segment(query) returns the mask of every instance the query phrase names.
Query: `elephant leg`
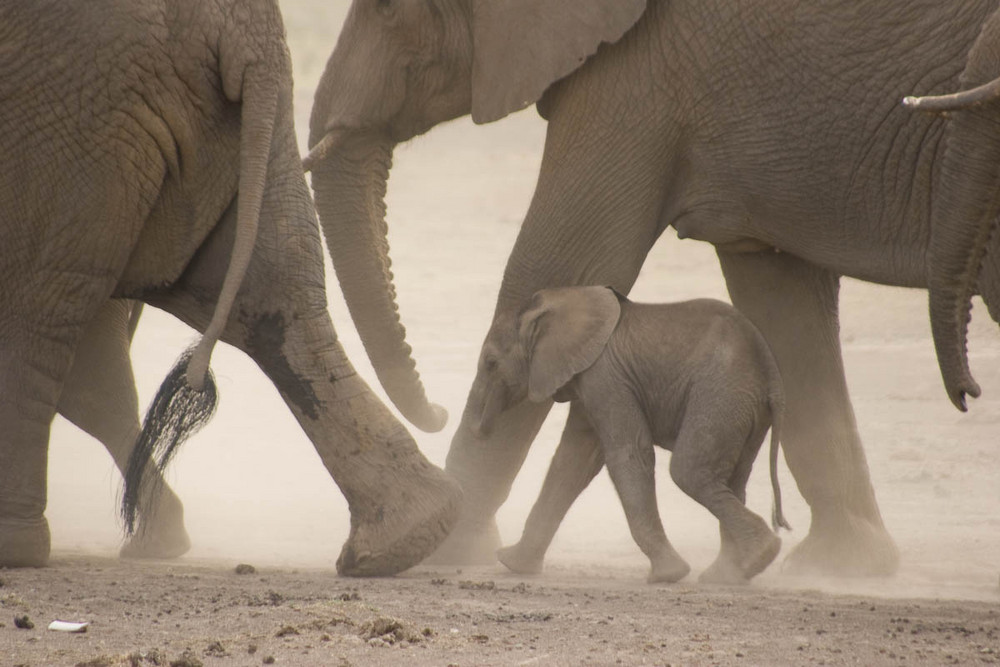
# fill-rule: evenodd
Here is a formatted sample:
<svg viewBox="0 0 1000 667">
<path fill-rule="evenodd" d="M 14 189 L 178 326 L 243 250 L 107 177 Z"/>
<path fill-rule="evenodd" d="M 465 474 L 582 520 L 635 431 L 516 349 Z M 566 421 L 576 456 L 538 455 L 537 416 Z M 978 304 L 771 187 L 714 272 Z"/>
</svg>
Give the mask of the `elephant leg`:
<svg viewBox="0 0 1000 667">
<path fill-rule="evenodd" d="M 497 553 L 497 559 L 512 571 L 524 574 L 536 574 L 541 572 L 545 554 L 558 528 L 573 502 L 604 466 L 604 458 L 599 441 L 580 405 L 573 401 L 560 442 L 551 462 L 539 496 L 527 519 L 521 539 L 517 544 L 500 549 Z"/>
<path fill-rule="evenodd" d="M 899 565 L 898 549 L 885 527 L 880 514 L 847 389 L 839 339 L 838 310 L 839 277 L 786 253 L 718 253 L 733 304 L 761 330 L 777 361 L 785 387 L 786 407 L 782 444 L 786 459 L 800 491 L 812 510 L 810 533 L 789 555 L 786 566 L 793 571 L 811 571 L 844 576 L 884 575 L 893 573 Z"/>
<path fill-rule="evenodd" d="M 351 516 L 350 533 L 337 562 L 338 573 L 349 576 L 379 576 L 395 574 L 418 563 L 438 546 L 457 520 L 461 493 L 456 482 L 426 460 L 407 431 L 356 373 L 336 337 L 319 284 L 304 285 L 293 263 L 296 241 L 289 239 L 284 250 L 289 256 L 288 262 L 252 261 L 246 282 L 234 305 L 234 314 L 220 339 L 246 352 L 270 379 L 313 444 L 327 470 L 347 500 Z M 150 303 L 173 314 L 200 331 L 208 325 L 212 312 L 212 302 L 196 296 L 215 292 L 221 284 L 212 265 L 224 265 L 225 254 L 212 245 L 202 250 L 178 286 L 168 294 L 150 297 Z M 305 295 L 312 304 L 301 302 Z"/>
<path fill-rule="evenodd" d="M 72 350 L 63 345 L 40 354 L 24 345 L 17 345 L 6 328 L 0 352 L 0 484 L 0 567 L 39 567 L 47 564 L 50 548 L 50 533 L 44 514 L 47 502 L 47 460 L 49 431 L 60 386 L 58 377 L 64 374 L 71 361 Z"/>
<path fill-rule="evenodd" d="M 261 211 L 261 229 L 241 287 L 221 339 L 246 352 L 271 380 L 313 444 L 321 460 L 345 496 L 351 513 L 350 533 L 337 562 L 339 573 L 352 576 L 390 575 L 417 564 L 440 544 L 458 518 L 461 492 L 456 482 L 425 458 L 408 432 L 357 374 L 338 341 L 327 308 L 322 248 L 312 203 L 304 178 L 276 178 L 270 182 Z M 235 209 L 233 205 L 191 262 L 181 279 L 168 292 L 144 297 L 201 331 L 209 322 L 233 245 Z M 281 144 L 268 171 L 274 174 L 301 174 L 301 167 L 291 126 L 274 139 Z"/>
<path fill-rule="evenodd" d="M 657 507 L 654 472 L 655 456 L 652 441 L 643 424 L 643 428 L 619 430 L 616 434 L 600 429 L 605 459 L 609 474 L 621 501 L 633 539 L 650 561 L 652 567 L 646 580 L 650 583 L 672 583 L 680 580 L 690 572 L 690 567 L 671 545 L 665 533 Z"/>
<path fill-rule="evenodd" d="M 442 545 L 426 562 L 435 565 L 463 564 L 468 565 L 494 564 L 501 541 L 495 518 L 496 512 L 509 495 L 513 482 L 525 459 L 532 443 L 551 408 L 551 402 L 535 403 L 524 401 L 508 411 L 485 443 L 477 438 L 464 415 L 458 427 L 446 460 L 446 471 L 459 480 L 470 480 L 463 486 L 464 510 L 455 528 Z"/>
<path fill-rule="evenodd" d="M 720 522 L 721 549 L 719 557 L 698 579 L 704 583 L 744 583 L 767 567 L 780 552 L 781 542 L 763 519 L 745 507 L 745 486 L 764 435 L 763 429 L 754 427 L 749 432 L 736 416 L 746 413 L 742 405 L 728 405 L 709 414 L 687 417 L 676 440 L 670 464 L 670 476 L 681 490 L 712 513 Z M 701 398 L 689 398 L 689 405 L 706 404 Z"/>
<path fill-rule="evenodd" d="M 44 514 L 47 502 L 47 469 L 49 432 L 64 381 L 72 363 L 74 351 L 90 312 L 96 311 L 98 301 L 89 299 L 91 286 L 73 275 L 71 283 L 63 276 L 53 277 L 52 284 L 80 284 L 75 294 L 53 288 L 55 303 L 61 304 L 58 318 L 37 304 L 34 295 L 43 293 L 37 284 L 27 280 L 0 295 L 0 311 L 6 316 L 0 331 L 0 478 L 0 567 L 44 566 L 48 560 L 50 548 L 50 533 Z M 23 304 L 35 304 L 26 309 Z"/>
<path fill-rule="evenodd" d="M 113 299 L 106 303 L 83 333 L 57 406 L 58 412 L 81 429 L 101 442 L 110 454 L 119 470 L 124 474 L 135 440 L 139 432 L 138 402 L 129 352 L 131 340 L 131 311 L 139 305 L 127 300 Z M 139 530 L 121 547 L 120 556 L 134 558 L 175 558 L 187 552 L 190 542 L 183 522 L 183 505 L 159 473 L 155 472 L 155 479 L 146 487 L 148 492 L 140 504 Z"/>
</svg>

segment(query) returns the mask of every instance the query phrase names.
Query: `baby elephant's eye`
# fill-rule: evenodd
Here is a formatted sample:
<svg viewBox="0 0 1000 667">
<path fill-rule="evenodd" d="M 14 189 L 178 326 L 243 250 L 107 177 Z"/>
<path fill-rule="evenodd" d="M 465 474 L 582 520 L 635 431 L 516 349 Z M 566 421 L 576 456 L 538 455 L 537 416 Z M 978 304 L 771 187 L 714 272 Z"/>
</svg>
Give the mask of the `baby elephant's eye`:
<svg viewBox="0 0 1000 667">
<path fill-rule="evenodd" d="M 496 358 L 489 357 L 484 359 L 483 364 L 483 370 L 489 373 L 495 372 L 498 366 L 498 362 Z"/>
</svg>

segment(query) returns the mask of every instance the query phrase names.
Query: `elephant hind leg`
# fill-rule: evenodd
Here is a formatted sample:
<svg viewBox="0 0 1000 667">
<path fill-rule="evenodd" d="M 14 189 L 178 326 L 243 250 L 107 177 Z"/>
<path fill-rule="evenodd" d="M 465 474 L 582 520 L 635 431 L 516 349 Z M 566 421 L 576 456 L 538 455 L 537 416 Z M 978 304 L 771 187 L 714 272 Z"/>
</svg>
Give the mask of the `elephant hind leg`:
<svg viewBox="0 0 1000 667">
<path fill-rule="evenodd" d="M 457 483 L 425 458 L 408 432 L 357 374 L 338 341 L 327 310 L 321 244 L 305 182 L 300 178 L 273 180 L 276 191 L 264 199 L 260 237 L 221 340 L 246 352 L 272 381 L 347 500 L 351 515 L 351 529 L 336 565 L 340 574 L 351 576 L 385 576 L 410 568 L 431 553 L 444 539 L 458 518 L 462 493 Z M 148 302 L 173 314 L 200 331 L 208 325 L 223 278 L 218 267 L 225 267 L 231 254 L 235 207 L 231 207 L 173 286 L 161 292 L 144 295 Z M 274 173 L 300 173 L 301 167 L 290 126 L 278 140 L 286 147 L 274 155 Z"/>
<path fill-rule="evenodd" d="M 671 477 L 682 491 L 706 508 L 719 520 L 722 545 L 719 557 L 700 577 L 700 581 L 714 583 L 738 583 L 747 581 L 767 567 L 780 551 L 781 541 L 763 519 L 745 507 L 745 486 L 753 459 L 763 439 L 763 433 L 757 427 L 749 434 L 738 424 L 718 419 L 714 414 L 686 420 L 676 441 L 670 465 Z M 738 409 L 724 411 L 732 415 L 741 413 Z"/>
<path fill-rule="evenodd" d="M 133 309 L 139 306 L 130 301 L 114 299 L 107 302 L 84 332 L 57 406 L 60 414 L 104 445 L 120 472 L 124 473 L 140 428 L 138 420 L 138 402 L 129 352 Z M 188 552 L 190 541 L 184 526 L 183 507 L 180 500 L 158 472 L 156 478 L 140 504 L 139 530 L 121 547 L 120 556 L 128 558 L 175 558 Z"/>
<path fill-rule="evenodd" d="M 62 327 L 56 332 L 43 326 L 33 326 L 23 318 L 13 317 L 0 328 L 0 454 L 0 567 L 44 566 L 48 560 L 50 546 L 49 529 L 44 514 L 47 502 L 47 468 L 49 432 L 63 380 L 72 361 L 73 348 L 77 335 L 76 327 Z"/>
<path fill-rule="evenodd" d="M 834 274 L 787 253 L 718 253 L 732 302 L 762 332 L 777 362 L 785 389 L 786 405 L 781 444 L 786 460 L 801 493 L 813 513 L 809 534 L 785 559 L 789 570 L 847 576 L 889 575 L 899 567 L 899 551 L 882 521 L 846 384 L 838 330 L 839 279 Z"/>
</svg>

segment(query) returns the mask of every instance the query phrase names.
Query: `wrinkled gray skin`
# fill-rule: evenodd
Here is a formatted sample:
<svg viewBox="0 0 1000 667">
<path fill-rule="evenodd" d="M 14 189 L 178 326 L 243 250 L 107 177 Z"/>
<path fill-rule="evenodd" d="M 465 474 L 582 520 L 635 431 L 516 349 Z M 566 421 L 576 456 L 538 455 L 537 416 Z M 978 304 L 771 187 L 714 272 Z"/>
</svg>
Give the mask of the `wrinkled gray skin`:
<svg viewBox="0 0 1000 667">
<path fill-rule="evenodd" d="M 906 110 L 899 102 L 907 95 L 955 91 L 983 23 L 997 7 L 997 0 L 905 0 L 751 3 L 644 0 L 381 0 L 355 0 L 317 92 L 310 127 L 312 181 L 326 237 L 370 234 L 372 247 L 384 249 L 384 189 L 392 147 L 447 119 L 471 113 L 477 123 L 494 120 L 534 102 L 549 123 L 538 185 L 505 272 L 483 354 L 504 350 L 516 342 L 516 314 L 535 291 L 547 287 L 602 283 L 627 294 L 653 244 L 665 229 L 715 245 L 732 301 L 762 332 L 779 363 L 788 397 L 783 444 L 790 469 L 813 514 L 808 536 L 789 554 L 788 568 L 844 575 L 887 574 L 898 568 L 899 552 L 882 522 L 845 381 L 838 331 L 839 276 L 924 289 L 929 285 L 932 204 L 944 149 L 945 119 Z M 439 562 L 492 561 L 499 541 L 494 518 L 550 405 L 523 402 L 500 417 L 490 438 L 479 438 L 464 417 L 455 434 L 446 465 L 466 491 L 461 522 L 436 557 Z M 381 374 L 411 370 L 408 354 L 373 356 Z M 1000 277 L 994 272 L 978 286 L 996 318 Z M 480 368 L 466 404 L 474 404 L 489 383 L 490 369 Z M 396 322 L 391 283 L 386 281 L 381 317 Z M 367 270 L 388 276 L 387 257 L 375 256 Z M 377 307 L 355 298 L 354 308 Z M 577 438 L 571 424 L 562 438 Z"/>
<path fill-rule="evenodd" d="M 458 486 L 422 456 L 410 436 L 355 372 L 337 340 L 327 310 L 321 241 L 296 144 L 291 109 L 291 71 L 280 14 L 274 0 L 160 0 L 74 3 L 13 1 L 0 4 L 0 228 L 4 240 L 0 257 L 0 451 L 0 566 L 38 566 L 49 558 L 49 532 L 45 518 L 47 439 L 80 343 L 114 298 L 135 299 L 162 308 L 205 334 L 186 369 L 187 386 L 198 391 L 216 337 L 249 353 L 274 383 L 349 502 L 352 530 L 338 561 L 339 571 L 354 575 L 390 574 L 418 562 L 442 540 L 458 515 Z"/>
<path fill-rule="evenodd" d="M 498 559 L 515 573 L 540 573 L 546 550 L 569 506 L 605 464 L 621 500 L 633 538 L 652 563 L 648 582 L 676 582 L 688 574 L 690 567 L 668 542 L 657 510 L 654 476 L 654 443 L 671 451 L 670 476 L 680 488 L 719 519 L 722 544 L 720 555 L 700 579 L 712 583 L 743 583 L 762 571 L 776 557 L 782 543 L 763 520 L 745 507 L 747 479 L 766 432 L 773 425 L 770 462 L 775 498 L 774 525 L 788 526 L 781 513 L 775 466 L 784 398 L 777 366 L 761 334 L 729 304 L 706 299 L 673 304 L 635 304 L 601 286 L 545 289 L 535 295 L 518 321 L 518 344 L 502 356 L 483 358 L 483 364 L 495 368 L 481 404 L 470 404 L 467 417 L 481 436 L 488 436 L 496 416 L 519 401 L 571 400 L 571 419 L 577 423 L 577 437 L 560 443 L 518 544 L 498 550 Z M 600 445 L 583 451 L 575 446 L 580 440 Z"/>
</svg>

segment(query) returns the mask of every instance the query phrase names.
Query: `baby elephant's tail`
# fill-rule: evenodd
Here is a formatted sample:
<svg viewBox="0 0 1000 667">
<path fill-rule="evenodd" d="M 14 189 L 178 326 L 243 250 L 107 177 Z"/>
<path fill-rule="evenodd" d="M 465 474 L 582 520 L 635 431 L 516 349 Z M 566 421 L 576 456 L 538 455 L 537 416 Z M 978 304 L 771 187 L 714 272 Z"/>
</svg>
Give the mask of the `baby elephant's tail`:
<svg viewBox="0 0 1000 667">
<path fill-rule="evenodd" d="M 783 515 L 780 486 L 777 472 L 778 454 L 784 411 L 784 402 L 782 397 L 772 395 L 769 400 L 772 416 L 770 453 L 769 457 L 770 473 L 773 494 L 772 527 L 776 532 L 781 528 L 788 530 L 792 529 Z"/>
</svg>

